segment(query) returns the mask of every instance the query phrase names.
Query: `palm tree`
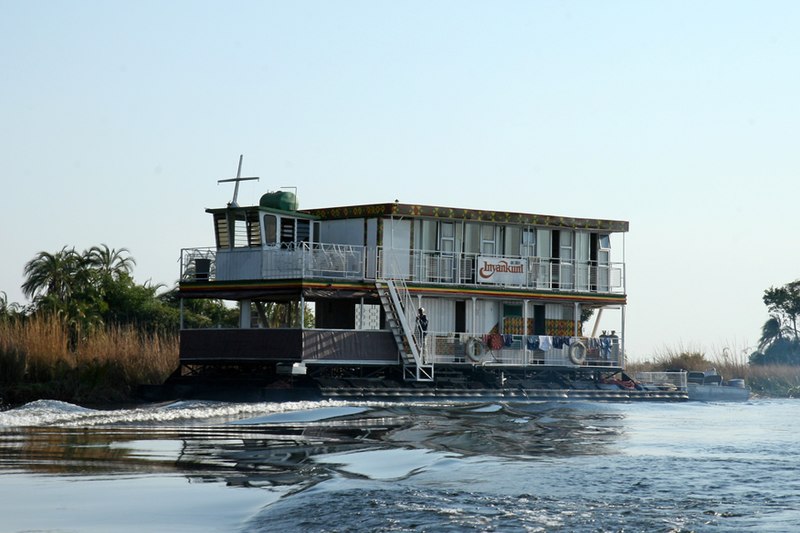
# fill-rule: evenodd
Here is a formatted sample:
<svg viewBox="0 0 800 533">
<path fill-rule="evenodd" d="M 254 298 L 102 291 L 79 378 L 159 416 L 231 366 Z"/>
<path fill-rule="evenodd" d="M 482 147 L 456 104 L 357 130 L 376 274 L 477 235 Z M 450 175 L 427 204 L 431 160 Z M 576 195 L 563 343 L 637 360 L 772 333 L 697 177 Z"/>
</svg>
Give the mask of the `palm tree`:
<svg viewBox="0 0 800 533">
<path fill-rule="evenodd" d="M 130 275 L 136 262 L 127 248 L 114 249 L 105 244 L 101 244 L 101 246 L 94 246 L 84 253 L 84 257 L 87 262 L 93 269 L 102 274 L 109 275 L 115 280 L 119 279 L 121 275 Z"/>
<path fill-rule="evenodd" d="M 780 317 L 776 315 L 772 315 L 764 324 L 762 327 L 762 333 L 759 342 L 758 347 L 761 352 L 765 352 L 769 347 L 775 345 L 784 338 L 785 328 L 782 323 Z"/>
<path fill-rule="evenodd" d="M 54 254 L 42 251 L 24 266 L 25 281 L 21 287 L 24 295 L 33 300 L 49 295 L 59 301 L 64 302 L 85 287 L 87 280 L 85 265 L 84 261 L 74 248 L 68 248 L 64 246 L 61 251 Z"/>
</svg>

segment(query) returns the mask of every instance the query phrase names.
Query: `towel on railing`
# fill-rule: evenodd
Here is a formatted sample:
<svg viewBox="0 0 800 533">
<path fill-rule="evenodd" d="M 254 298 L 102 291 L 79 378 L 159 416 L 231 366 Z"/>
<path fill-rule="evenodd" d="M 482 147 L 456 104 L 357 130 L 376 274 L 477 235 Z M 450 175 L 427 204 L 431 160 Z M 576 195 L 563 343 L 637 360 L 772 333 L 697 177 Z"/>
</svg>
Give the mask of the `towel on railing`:
<svg viewBox="0 0 800 533">
<path fill-rule="evenodd" d="M 546 351 L 550 350 L 552 346 L 552 339 L 551 337 L 546 335 L 541 335 L 543 336 L 539 336 L 539 345 L 541 350 Z"/>
</svg>

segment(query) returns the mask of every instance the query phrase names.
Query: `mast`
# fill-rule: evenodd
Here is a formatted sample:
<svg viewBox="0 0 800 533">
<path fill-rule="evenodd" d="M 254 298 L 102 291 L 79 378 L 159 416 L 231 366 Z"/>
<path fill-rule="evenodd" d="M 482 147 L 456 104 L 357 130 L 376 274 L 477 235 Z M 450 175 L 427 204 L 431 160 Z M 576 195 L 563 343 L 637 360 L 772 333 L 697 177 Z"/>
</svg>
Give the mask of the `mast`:
<svg viewBox="0 0 800 533">
<path fill-rule="evenodd" d="M 255 180 L 259 180 L 259 177 L 241 177 L 241 171 L 242 167 L 243 155 L 240 155 L 238 166 L 237 174 L 235 178 L 233 178 L 218 180 L 218 184 L 220 183 L 235 182 L 235 186 L 232 200 L 228 203 L 228 207 L 239 207 L 237 202 L 238 198 L 239 184 L 242 181 Z"/>
</svg>

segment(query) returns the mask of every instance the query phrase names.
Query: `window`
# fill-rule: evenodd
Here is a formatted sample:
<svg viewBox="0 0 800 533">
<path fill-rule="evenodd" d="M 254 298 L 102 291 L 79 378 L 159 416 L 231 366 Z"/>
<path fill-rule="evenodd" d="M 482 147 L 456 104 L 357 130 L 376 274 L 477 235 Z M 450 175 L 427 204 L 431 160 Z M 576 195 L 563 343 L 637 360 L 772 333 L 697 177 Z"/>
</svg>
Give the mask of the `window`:
<svg viewBox="0 0 800 533">
<path fill-rule="evenodd" d="M 223 214 L 214 214 L 215 226 L 215 232 L 217 240 L 217 248 L 229 248 L 230 244 L 227 217 Z"/>
<path fill-rule="evenodd" d="M 312 225 L 313 229 L 313 233 L 312 237 L 314 243 L 319 243 L 320 241 L 320 229 L 321 227 L 320 222 L 315 221 Z"/>
<path fill-rule="evenodd" d="M 563 262 L 571 262 L 573 258 L 573 235 L 572 231 L 564 230 L 560 230 L 560 252 L 559 256 Z"/>
<path fill-rule="evenodd" d="M 481 225 L 481 253 L 487 255 L 496 255 L 495 226 L 489 224 Z"/>
<path fill-rule="evenodd" d="M 480 224 L 470 222 L 466 224 L 465 252 L 471 254 L 480 253 Z"/>
<path fill-rule="evenodd" d="M 310 233 L 311 229 L 309 220 L 305 220 L 297 219 L 297 231 L 296 242 L 310 242 Z"/>
<path fill-rule="evenodd" d="M 217 247 L 221 249 L 228 248 L 257 247 L 261 247 L 261 228 L 259 222 L 259 215 L 257 211 L 253 210 L 246 211 L 238 209 L 234 210 L 229 209 L 222 213 L 218 213 L 214 214 L 215 231 Z"/>
<path fill-rule="evenodd" d="M 520 227 L 514 226 L 510 226 L 505 229 L 505 247 L 504 254 L 510 256 L 521 256 L 521 235 L 522 231 Z"/>
<path fill-rule="evenodd" d="M 295 220 L 290 218 L 285 218 L 281 217 L 280 224 L 280 240 L 281 244 L 289 244 L 295 242 Z"/>
<path fill-rule="evenodd" d="M 537 229 L 536 236 L 536 244 L 537 242 L 536 252 L 537 256 L 543 258 L 550 258 L 552 254 L 552 243 L 551 230 L 545 229 Z"/>
<path fill-rule="evenodd" d="M 521 247 L 520 252 L 523 257 L 532 257 L 536 256 L 536 230 L 531 228 L 526 228 L 522 230 L 521 243 Z"/>
<path fill-rule="evenodd" d="M 454 224 L 451 222 L 442 222 L 440 228 L 441 233 L 440 244 L 440 252 L 453 253 L 455 250 L 455 237 Z"/>
<path fill-rule="evenodd" d="M 265 241 L 266 245 L 274 245 L 277 241 L 277 223 L 276 216 L 267 214 L 263 218 L 263 222 Z"/>
<path fill-rule="evenodd" d="M 434 220 L 422 220 L 422 249 L 425 250 L 432 251 L 436 250 L 437 232 L 437 222 Z"/>
</svg>

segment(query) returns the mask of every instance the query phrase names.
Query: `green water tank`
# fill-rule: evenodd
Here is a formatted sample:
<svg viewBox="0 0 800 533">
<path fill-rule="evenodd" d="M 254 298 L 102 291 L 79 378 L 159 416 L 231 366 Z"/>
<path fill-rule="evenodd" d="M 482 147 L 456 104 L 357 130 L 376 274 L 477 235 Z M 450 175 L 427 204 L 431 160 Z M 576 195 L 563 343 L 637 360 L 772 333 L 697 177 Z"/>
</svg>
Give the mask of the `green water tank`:
<svg viewBox="0 0 800 533">
<path fill-rule="evenodd" d="M 273 192 L 269 192 L 261 196 L 259 206 L 269 208 L 285 211 L 297 211 L 298 207 L 298 202 L 296 196 L 293 192 L 285 191 L 277 191 Z"/>
</svg>

